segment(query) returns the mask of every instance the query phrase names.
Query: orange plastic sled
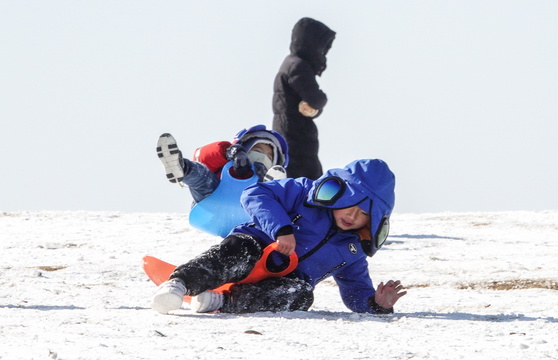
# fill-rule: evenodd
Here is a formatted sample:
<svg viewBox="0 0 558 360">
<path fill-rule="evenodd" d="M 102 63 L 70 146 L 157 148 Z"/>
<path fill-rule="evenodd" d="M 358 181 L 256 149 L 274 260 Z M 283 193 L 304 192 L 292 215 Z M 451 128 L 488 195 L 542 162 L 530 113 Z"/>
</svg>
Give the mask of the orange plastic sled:
<svg viewBox="0 0 558 360">
<path fill-rule="evenodd" d="M 267 259 L 272 252 L 275 251 L 278 245 L 277 243 L 272 243 L 265 248 L 262 256 L 255 266 L 251 273 L 244 279 L 237 283 L 255 283 L 269 277 L 279 277 L 287 275 L 297 267 L 298 263 L 298 258 L 295 252 L 290 257 L 288 267 L 280 272 L 273 272 L 267 269 L 266 263 Z M 175 270 L 176 266 L 159 259 L 152 256 L 144 256 L 143 261 L 143 269 L 146 274 L 157 286 L 168 280 L 173 271 Z M 223 292 L 229 289 L 229 288 L 236 283 L 227 283 L 213 290 Z M 184 301 L 189 303 L 191 300 L 191 296 L 185 296 Z"/>
</svg>

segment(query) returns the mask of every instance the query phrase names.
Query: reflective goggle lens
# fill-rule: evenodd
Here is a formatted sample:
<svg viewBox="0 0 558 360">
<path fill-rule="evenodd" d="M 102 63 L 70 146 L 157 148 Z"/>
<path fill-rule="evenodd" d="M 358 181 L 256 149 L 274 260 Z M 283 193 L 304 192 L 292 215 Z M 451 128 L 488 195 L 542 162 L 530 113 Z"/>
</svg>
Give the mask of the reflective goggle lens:
<svg viewBox="0 0 558 360">
<path fill-rule="evenodd" d="M 389 219 L 386 217 L 384 217 L 381 222 L 375 236 L 376 248 L 379 249 L 384 243 L 386 241 L 389 234 Z"/>
<path fill-rule="evenodd" d="M 314 195 L 314 200 L 325 205 L 331 205 L 341 196 L 344 189 L 345 184 L 340 178 L 334 177 L 323 179 L 323 181 L 318 185 Z"/>
</svg>

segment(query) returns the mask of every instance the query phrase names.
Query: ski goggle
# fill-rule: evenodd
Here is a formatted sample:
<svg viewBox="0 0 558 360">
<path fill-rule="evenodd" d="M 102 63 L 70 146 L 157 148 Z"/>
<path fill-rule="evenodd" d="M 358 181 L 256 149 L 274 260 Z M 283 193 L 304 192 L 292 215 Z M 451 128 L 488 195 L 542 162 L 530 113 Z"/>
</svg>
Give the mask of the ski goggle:
<svg viewBox="0 0 558 360">
<path fill-rule="evenodd" d="M 361 243 L 363 250 L 367 256 L 373 256 L 376 251 L 380 249 L 387 239 L 389 232 L 389 218 L 385 215 L 380 222 L 378 228 L 374 234 L 371 234 L 372 240 L 369 241 L 365 240 L 361 241 Z"/>
<path fill-rule="evenodd" d="M 389 218 L 385 215 L 380 222 L 380 223 L 376 232 L 376 234 L 374 234 L 374 245 L 375 249 L 379 249 L 385 242 L 386 241 L 389 234 L 389 229 L 390 225 L 389 222 Z"/>
<path fill-rule="evenodd" d="M 313 200 L 316 204 L 325 206 L 329 206 L 334 204 L 342 195 L 346 187 L 346 183 L 342 179 L 338 177 L 332 176 L 324 179 L 319 183 L 313 195 Z"/>
</svg>

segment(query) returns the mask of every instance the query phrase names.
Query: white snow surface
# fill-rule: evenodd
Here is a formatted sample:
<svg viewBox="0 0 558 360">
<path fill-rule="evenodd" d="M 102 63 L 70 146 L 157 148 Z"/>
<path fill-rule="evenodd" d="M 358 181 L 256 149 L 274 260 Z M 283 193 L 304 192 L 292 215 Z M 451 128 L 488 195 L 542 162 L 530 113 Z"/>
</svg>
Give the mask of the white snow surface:
<svg viewBox="0 0 558 360">
<path fill-rule="evenodd" d="M 389 241 L 369 262 L 375 287 L 381 281 L 400 279 L 409 291 L 395 306 L 395 315 L 353 314 L 343 305 L 335 283 L 328 279 L 316 287 L 314 304 L 308 312 L 241 314 L 193 314 L 186 306 L 172 315 L 161 315 L 148 308 L 155 287 L 141 270 L 142 256 L 151 255 L 176 264 L 185 262 L 220 240 L 190 227 L 187 214 L 165 213 L 71 212 L 0 212 L 0 359 L 558 359 L 558 211 L 528 212 L 393 214 Z"/>
</svg>

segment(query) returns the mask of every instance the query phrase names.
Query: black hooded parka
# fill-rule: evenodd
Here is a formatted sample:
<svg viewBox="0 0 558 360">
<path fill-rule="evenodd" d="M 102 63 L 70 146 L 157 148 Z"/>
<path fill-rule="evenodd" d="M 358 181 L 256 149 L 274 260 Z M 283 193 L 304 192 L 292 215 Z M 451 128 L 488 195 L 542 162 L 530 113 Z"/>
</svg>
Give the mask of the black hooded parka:
<svg viewBox="0 0 558 360">
<path fill-rule="evenodd" d="M 275 78 L 272 106 L 274 115 L 272 128 L 284 136 L 288 144 L 290 161 L 287 171 L 288 177 L 307 177 L 314 180 L 321 176 L 323 172 L 318 156 L 319 147 L 318 130 L 313 120 L 320 115 L 327 102 L 327 96 L 320 88 L 316 80 L 316 76 L 320 76 L 326 68 L 326 56 L 335 38 L 336 33 L 319 21 L 309 18 L 302 18 L 295 25 L 293 29 L 290 47 L 290 53 L 283 62 Z M 298 111 L 300 101 L 304 101 L 319 112 L 313 117 L 306 117 Z"/>
</svg>

